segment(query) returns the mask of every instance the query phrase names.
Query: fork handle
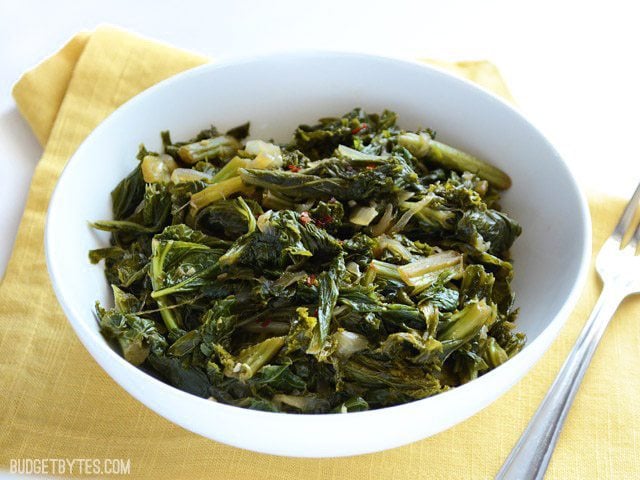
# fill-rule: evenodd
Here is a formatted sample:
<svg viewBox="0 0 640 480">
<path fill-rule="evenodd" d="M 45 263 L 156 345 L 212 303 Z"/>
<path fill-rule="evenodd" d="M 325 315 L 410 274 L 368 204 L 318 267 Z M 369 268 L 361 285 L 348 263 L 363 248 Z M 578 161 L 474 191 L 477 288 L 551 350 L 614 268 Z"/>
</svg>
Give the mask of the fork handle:
<svg viewBox="0 0 640 480">
<path fill-rule="evenodd" d="M 496 476 L 496 480 L 542 480 L 545 473 L 569 409 L 599 342 L 608 324 L 625 295 L 618 288 L 605 285 L 591 314 L 555 380 L 527 427 Z"/>
</svg>

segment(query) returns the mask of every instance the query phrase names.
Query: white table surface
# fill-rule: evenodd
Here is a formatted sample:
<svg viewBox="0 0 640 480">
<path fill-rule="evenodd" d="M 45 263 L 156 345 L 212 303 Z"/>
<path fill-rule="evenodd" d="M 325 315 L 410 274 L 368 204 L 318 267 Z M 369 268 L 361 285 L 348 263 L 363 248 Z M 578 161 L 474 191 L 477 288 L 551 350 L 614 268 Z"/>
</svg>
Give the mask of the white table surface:
<svg viewBox="0 0 640 480">
<path fill-rule="evenodd" d="M 0 243 L 0 274 L 5 270 L 28 191 L 29 181 L 42 151 L 16 109 L 9 91 L 20 74 L 57 50 L 75 32 L 109 22 L 177 46 L 217 58 L 295 48 L 319 48 L 360 51 L 413 58 L 426 57 L 445 59 L 491 59 L 501 70 L 522 110 L 548 137 L 565 158 L 581 185 L 628 197 L 640 178 L 640 155 L 638 151 L 640 98 L 640 30 L 634 2 L 595 2 L 549 1 L 521 2 L 490 0 L 409 1 L 389 0 L 305 2 L 301 0 L 261 1 L 255 0 L 221 1 L 190 1 L 113 0 L 109 2 L 65 0 L 39 2 L 32 0 L 0 0 Z"/>
</svg>

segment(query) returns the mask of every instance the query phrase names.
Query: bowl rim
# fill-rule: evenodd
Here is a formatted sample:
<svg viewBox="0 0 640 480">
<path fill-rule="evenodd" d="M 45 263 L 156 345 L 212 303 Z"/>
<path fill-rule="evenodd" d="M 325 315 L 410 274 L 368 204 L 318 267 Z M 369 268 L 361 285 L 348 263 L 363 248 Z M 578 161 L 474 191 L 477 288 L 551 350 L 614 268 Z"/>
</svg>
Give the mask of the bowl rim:
<svg viewBox="0 0 640 480">
<path fill-rule="evenodd" d="M 266 418 L 289 417 L 314 425 L 326 424 L 339 418 L 341 423 L 357 418 L 373 421 L 383 415 L 406 415 L 424 407 L 424 402 L 434 402 L 435 398 L 445 403 L 450 397 L 463 395 L 471 387 L 476 388 L 483 384 L 490 384 L 497 375 L 512 379 L 505 383 L 497 399 L 528 374 L 551 345 L 577 303 L 585 284 L 591 257 L 591 220 L 586 197 L 567 163 L 537 126 L 516 107 L 490 90 L 452 73 L 439 66 L 400 57 L 357 52 L 314 49 L 297 49 L 250 55 L 236 56 L 194 67 L 159 82 L 139 93 L 118 107 L 100 122 L 86 137 L 67 161 L 56 182 L 46 214 L 44 240 L 46 263 L 52 286 L 58 301 L 77 336 L 93 358 L 116 383 L 140 402 L 168 420 L 196 433 L 245 449 L 249 448 L 240 441 L 216 438 L 189 423 L 166 414 L 158 399 L 145 396 L 143 388 L 134 388 L 132 383 L 122 379 L 122 375 L 154 383 L 154 387 L 177 400 L 192 402 L 207 402 L 213 410 L 220 407 L 220 414 L 245 415 L 259 421 Z M 56 207 L 66 172 L 82 159 L 84 151 L 102 129 L 118 120 L 147 96 L 193 77 L 235 66 L 260 61 L 307 58 L 340 57 L 350 59 L 361 59 L 389 64 L 411 65 L 418 68 L 429 70 L 434 74 L 488 96 L 502 107 L 509 110 L 538 134 L 541 140 L 558 161 L 558 166 L 564 169 L 580 205 L 579 215 L 582 225 L 583 248 L 580 252 L 580 265 L 568 296 L 545 328 L 516 355 L 505 363 L 468 383 L 430 397 L 403 404 L 372 410 L 342 414 L 292 414 L 251 410 L 211 401 L 180 390 L 152 376 L 126 361 L 99 334 L 92 330 L 84 317 L 68 299 L 58 279 L 63 276 L 62 266 L 55 256 L 54 228 Z M 278 455 L 299 456 L 274 447 L 262 449 L 251 448 L 251 450 Z M 496 400 L 491 400 L 469 414 L 450 423 L 446 429 L 473 416 Z M 359 449 L 356 453 L 367 453 L 381 450 L 375 449 Z M 395 445 L 408 444 L 415 440 Z"/>
</svg>

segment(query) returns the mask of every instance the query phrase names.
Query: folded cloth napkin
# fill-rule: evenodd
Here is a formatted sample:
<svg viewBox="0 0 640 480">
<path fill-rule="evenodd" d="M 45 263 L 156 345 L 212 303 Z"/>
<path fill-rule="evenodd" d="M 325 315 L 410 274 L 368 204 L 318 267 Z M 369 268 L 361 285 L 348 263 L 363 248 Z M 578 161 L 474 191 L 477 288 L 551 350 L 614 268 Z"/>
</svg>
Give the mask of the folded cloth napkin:
<svg viewBox="0 0 640 480">
<path fill-rule="evenodd" d="M 96 125 L 127 99 L 162 79 L 208 61 L 203 58 L 114 29 L 105 27 L 73 38 L 62 50 L 23 76 L 14 89 L 16 103 L 45 149 L 33 178 L 29 198 L 8 269 L 0 291 L 0 468 L 9 469 L 12 459 L 129 458 L 132 475 L 140 477 L 247 479 L 406 479 L 429 478 L 484 479 L 493 477 L 544 395 L 596 300 L 601 285 L 592 269 L 580 302 L 557 341 L 534 369 L 513 389 L 479 414 L 446 432 L 401 448 L 375 454 L 335 459 L 301 459 L 274 457 L 236 449 L 199 437 L 165 420 L 132 398 L 99 368 L 75 336 L 58 305 L 48 279 L 43 248 L 45 214 L 50 194 L 67 160 Z M 621 307 L 606 334 L 572 408 L 549 469 L 548 479 L 640 478 L 640 377 L 635 369 L 640 363 L 640 301 L 631 298 Z M 625 202 L 592 194 L 590 201 L 595 252 L 611 231 Z M 508 98 L 507 90 L 496 68 L 487 62 L 441 64 Z"/>
</svg>

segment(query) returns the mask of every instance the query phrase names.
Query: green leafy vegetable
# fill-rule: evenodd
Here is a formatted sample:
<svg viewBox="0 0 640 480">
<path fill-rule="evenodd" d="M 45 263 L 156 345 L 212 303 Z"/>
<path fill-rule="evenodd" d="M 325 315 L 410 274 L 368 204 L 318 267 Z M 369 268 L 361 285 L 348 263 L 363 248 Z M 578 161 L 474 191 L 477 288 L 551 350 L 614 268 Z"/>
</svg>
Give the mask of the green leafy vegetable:
<svg viewBox="0 0 640 480">
<path fill-rule="evenodd" d="M 132 214 L 136 207 L 139 205 L 143 198 L 145 190 L 145 183 L 142 174 L 141 166 L 137 166 L 126 178 L 121 181 L 111 193 L 113 213 L 115 220 L 120 220 L 125 218 Z"/>
<path fill-rule="evenodd" d="M 424 398 L 469 381 L 502 364 L 523 348 L 526 338 L 515 330 L 516 311 L 510 283 L 514 273 L 508 252 L 523 229 L 498 208 L 499 190 L 509 187 L 511 181 L 500 169 L 436 140 L 433 130 L 405 131 L 397 125 L 397 115 L 389 110 L 375 115 L 356 108 L 342 117 L 321 119 L 316 125 L 300 125 L 287 145 L 249 139 L 249 123 L 230 129 L 223 135 L 213 126 L 182 142 L 174 142 L 168 132 L 162 132 L 163 153 L 152 153 L 141 147 L 136 168 L 112 190 L 113 220 L 95 221 L 91 226 L 112 233 L 112 245 L 88 252 L 91 263 L 104 262 L 105 275 L 113 291 L 113 309 L 95 305 L 101 333 L 133 364 L 141 366 L 175 387 L 198 396 L 248 409 L 295 413 L 344 413 L 384 407 Z"/>
</svg>

